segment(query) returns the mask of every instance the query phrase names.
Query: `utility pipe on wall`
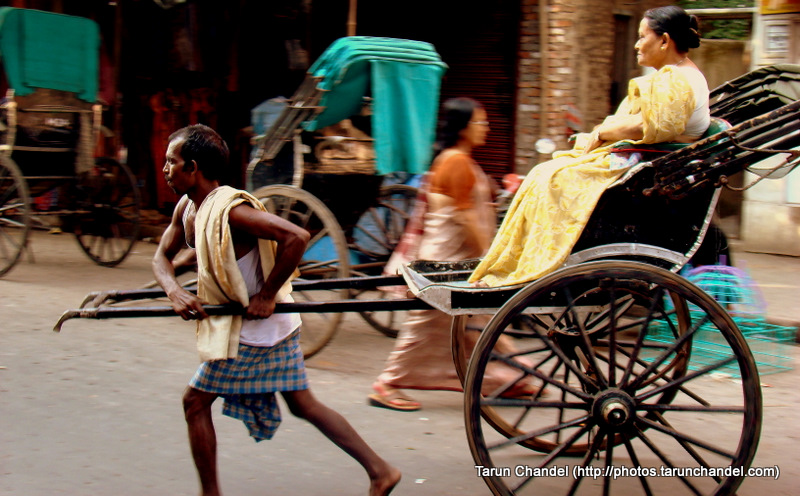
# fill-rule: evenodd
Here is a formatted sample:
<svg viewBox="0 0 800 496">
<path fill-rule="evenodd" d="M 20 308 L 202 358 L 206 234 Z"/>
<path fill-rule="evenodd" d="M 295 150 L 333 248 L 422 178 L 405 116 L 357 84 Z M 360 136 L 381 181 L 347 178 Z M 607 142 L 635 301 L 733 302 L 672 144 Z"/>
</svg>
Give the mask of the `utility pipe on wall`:
<svg viewBox="0 0 800 496">
<path fill-rule="evenodd" d="M 540 41 L 540 79 L 541 83 L 540 94 L 540 121 L 539 138 L 543 138 L 548 137 L 547 110 L 547 100 L 548 94 L 547 89 L 549 77 L 549 49 L 549 29 L 548 0 L 539 0 L 539 19 Z M 544 157 L 540 156 L 539 161 Z"/>
<path fill-rule="evenodd" d="M 357 4 L 357 0 L 349 0 L 349 11 L 347 25 L 347 36 L 355 36 L 356 32 L 356 20 Z"/>
</svg>

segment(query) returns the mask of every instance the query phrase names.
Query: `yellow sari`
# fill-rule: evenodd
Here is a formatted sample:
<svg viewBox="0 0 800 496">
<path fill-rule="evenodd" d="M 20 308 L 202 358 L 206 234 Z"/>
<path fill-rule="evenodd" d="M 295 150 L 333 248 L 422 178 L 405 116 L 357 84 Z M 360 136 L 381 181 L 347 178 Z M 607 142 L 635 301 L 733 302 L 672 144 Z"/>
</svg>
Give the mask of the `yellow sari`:
<svg viewBox="0 0 800 496">
<path fill-rule="evenodd" d="M 583 155 L 583 148 L 587 138 L 580 135 L 574 148 L 570 151 L 554 153 L 554 159 L 534 167 L 521 185 L 489 250 L 468 280 L 472 283 L 480 281 L 490 287 L 513 285 L 534 280 L 559 268 L 566 260 L 579 237 L 604 190 L 623 174 L 625 169 L 611 169 L 610 143 Z M 644 138 L 631 143 L 655 143 L 672 141 L 683 133 L 695 106 L 695 97 L 688 80 L 673 66 L 666 66 L 652 74 L 632 80 L 629 84 L 628 95 L 611 118 L 642 113 Z"/>
</svg>

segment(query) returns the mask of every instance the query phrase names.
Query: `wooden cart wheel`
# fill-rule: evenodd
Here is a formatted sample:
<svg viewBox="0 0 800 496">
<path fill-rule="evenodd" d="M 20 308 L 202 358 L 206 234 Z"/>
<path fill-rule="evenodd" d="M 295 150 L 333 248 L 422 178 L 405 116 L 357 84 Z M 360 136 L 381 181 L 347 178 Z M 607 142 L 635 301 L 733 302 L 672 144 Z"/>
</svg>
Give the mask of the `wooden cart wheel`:
<svg viewBox="0 0 800 496">
<path fill-rule="evenodd" d="M 506 352 L 520 340 L 533 337 L 539 339 L 537 333 L 563 332 L 564 323 L 559 321 L 559 317 L 563 315 L 563 309 L 537 308 L 535 313 L 519 314 L 508 325 L 499 339 L 503 339 Z M 466 382 L 466 374 L 469 362 L 477 337 L 488 323 L 467 315 L 458 315 L 453 318 L 451 328 L 451 350 L 457 374 L 463 386 Z M 674 293 L 666 294 L 672 307 L 664 310 L 674 327 L 674 334 L 682 335 L 690 325 L 689 311 L 686 302 Z M 523 434 L 515 424 L 510 422 L 499 410 L 487 404 L 482 407 L 481 412 L 485 421 L 497 431 L 509 438 L 517 437 Z M 680 354 L 676 354 L 668 363 L 646 379 L 645 386 L 671 373 L 675 377 L 686 372 L 688 365 L 688 345 L 684 345 Z M 632 330 L 644 324 L 646 317 L 641 310 L 636 308 L 630 299 L 626 299 L 625 305 L 617 305 L 614 311 L 618 321 L 624 320 L 625 326 L 623 330 Z M 527 359 L 536 363 L 535 368 L 539 369 L 552 358 L 550 349 L 540 347 L 526 352 Z M 521 445 L 538 451 L 547 452 L 554 448 L 553 443 L 539 438 L 526 438 L 520 441 Z M 584 311 L 584 320 L 599 323 L 608 318 L 609 308 L 599 308 L 592 311 Z M 565 450 L 569 455 L 583 455 L 590 447 L 585 443 L 576 443 Z M 672 393 L 666 393 L 661 397 L 661 401 L 668 402 Z M 622 439 L 617 437 L 614 441 L 618 442 Z"/>
<path fill-rule="evenodd" d="M 0 277 L 8 272 L 19 260 L 27 245 L 28 237 L 31 227 L 31 201 L 26 181 L 15 162 L 7 154 L 0 153 Z"/>
<path fill-rule="evenodd" d="M 109 158 L 97 158 L 94 168 L 78 175 L 72 200 L 74 209 L 67 221 L 83 251 L 98 265 L 111 267 L 119 264 L 127 257 L 137 240 L 141 226 L 140 211 L 140 193 L 133 175 L 127 166 Z"/>
<path fill-rule="evenodd" d="M 382 187 L 375 204 L 364 213 L 354 228 L 352 248 L 372 258 L 387 260 L 402 237 L 414 206 L 418 190 L 410 185 L 397 184 Z M 360 312 L 361 317 L 372 327 L 387 336 L 393 338 L 397 337 L 400 327 L 407 317 L 407 311 L 385 311 L 383 312 Z M 363 299 L 383 300 L 398 297 L 405 298 L 405 293 L 376 289 L 357 293 L 355 297 Z"/>
<path fill-rule="evenodd" d="M 605 261 L 589 263 L 563 269 L 525 287 L 498 311 L 481 335 L 468 364 L 465 387 L 465 411 L 468 439 L 475 463 L 488 468 L 515 467 L 521 458 L 529 471 L 521 473 L 488 470 L 482 475 L 494 494 L 608 494 L 611 489 L 623 494 L 674 494 L 731 495 L 741 483 L 744 475 L 729 471 L 716 477 L 703 476 L 709 469 L 751 466 L 760 433 L 762 399 L 754 360 L 738 327 L 715 300 L 681 277 L 663 269 L 636 262 Z M 545 387 L 534 398 L 500 399 L 500 391 L 482 395 L 481 388 L 487 365 L 499 361 L 517 368 L 521 377 L 533 377 Z M 538 477 L 535 471 L 566 465 L 558 457 L 567 457 L 571 472 L 561 477 Z M 517 349 L 513 354 L 493 351 L 500 336 L 514 334 Z M 664 476 L 661 467 L 693 470 L 689 477 Z M 529 315 L 535 320 L 526 337 L 518 322 Z M 553 321 L 538 321 L 536 316 L 549 306 Z M 510 437 L 507 426 L 513 426 L 516 435 Z M 501 418 L 504 429 L 493 429 Z M 620 473 L 623 466 L 637 472 Z M 544 454 L 532 457 L 531 448 Z M 487 419 L 486 409 L 491 408 L 492 416 Z"/>
<path fill-rule="evenodd" d="M 417 188 L 408 185 L 396 184 L 382 187 L 375 202 L 360 218 L 353 230 L 353 239 L 352 248 L 370 257 L 384 260 L 389 257 L 399 242 L 402 236 L 413 209 L 417 195 Z"/>
<path fill-rule="evenodd" d="M 451 324 L 451 350 L 457 374 L 462 386 L 466 383 L 466 373 L 473 346 L 477 339 L 467 333 L 473 332 L 478 333 L 483 330 L 469 324 L 471 316 L 465 315 L 457 315 L 453 317 Z"/>
<path fill-rule="evenodd" d="M 306 191 L 287 185 L 273 185 L 260 188 L 253 193 L 265 206 L 268 211 L 292 222 L 310 232 L 311 238 L 300 265 L 300 279 L 309 280 L 324 278 L 344 278 L 350 276 L 350 266 L 349 253 L 342 229 L 332 213 L 319 199 Z M 302 317 L 303 323 L 301 341 L 304 357 L 308 358 L 319 352 L 333 337 L 343 317 L 342 313 L 304 313 Z M 294 291 L 293 296 L 297 302 L 306 302 L 332 300 L 345 300 L 350 297 L 349 290 L 345 288 L 340 290 L 320 291 Z"/>
<path fill-rule="evenodd" d="M 389 338 L 396 338 L 402 325 L 407 319 L 408 311 L 404 310 L 397 311 L 384 311 L 362 312 L 360 314 L 363 319 L 373 328 Z M 355 296 L 356 299 L 372 300 L 377 300 L 381 301 L 402 298 L 406 297 L 404 292 L 389 291 L 383 290 L 368 290 L 359 292 Z"/>
</svg>

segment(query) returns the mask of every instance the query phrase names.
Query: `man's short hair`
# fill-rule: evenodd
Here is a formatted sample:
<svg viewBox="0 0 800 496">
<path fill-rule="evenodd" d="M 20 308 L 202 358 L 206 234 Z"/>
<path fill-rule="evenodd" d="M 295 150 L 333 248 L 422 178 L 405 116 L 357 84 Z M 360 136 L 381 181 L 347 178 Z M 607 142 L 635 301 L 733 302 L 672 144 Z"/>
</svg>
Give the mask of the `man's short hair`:
<svg viewBox="0 0 800 496">
<path fill-rule="evenodd" d="M 206 179 L 213 180 L 221 180 L 228 165 L 229 159 L 229 150 L 227 145 L 218 133 L 208 126 L 200 124 L 195 124 L 180 129 L 170 135 L 169 140 L 184 140 L 179 152 L 185 162 L 195 161 Z"/>
</svg>

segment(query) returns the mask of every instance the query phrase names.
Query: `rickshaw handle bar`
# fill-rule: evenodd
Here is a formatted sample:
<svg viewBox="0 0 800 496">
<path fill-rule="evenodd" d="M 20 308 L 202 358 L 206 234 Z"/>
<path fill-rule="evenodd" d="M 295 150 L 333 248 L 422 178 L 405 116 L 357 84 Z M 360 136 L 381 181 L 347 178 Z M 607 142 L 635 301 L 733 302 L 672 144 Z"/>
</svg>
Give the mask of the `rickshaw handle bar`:
<svg viewBox="0 0 800 496">
<path fill-rule="evenodd" d="M 347 278 L 334 278 L 314 280 L 296 280 L 292 282 L 293 291 L 331 290 L 336 289 L 374 289 L 384 286 L 405 286 L 406 284 L 402 276 L 363 276 Z M 100 291 L 87 294 L 79 308 L 84 308 L 88 306 L 96 307 L 107 301 L 113 301 L 118 302 L 145 299 L 164 298 L 167 294 L 160 288 L 145 288 L 145 289 Z M 196 295 L 196 285 L 183 288 Z"/>
<path fill-rule="evenodd" d="M 433 308 L 422 300 L 414 298 L 378 300 L 347 300 L 281 303 L 276 304 L 275 313 L 333 313 L 356 312 L 395 311 L 430 309 Z M 112 318 L 157 317 L 178 316 L 171 306 L 156 306 L 154 307 L 108 307 L 73 309 L 65 311 L 52 330 L 59 333 L 65 321 L 74 318 L 107 319 Z M 236 304 L 226 304 L 222 305 L 207 305 L 203 307 L 207 315 L 239 315 L 243 313 L 243 306 Z"/>
</svg>

